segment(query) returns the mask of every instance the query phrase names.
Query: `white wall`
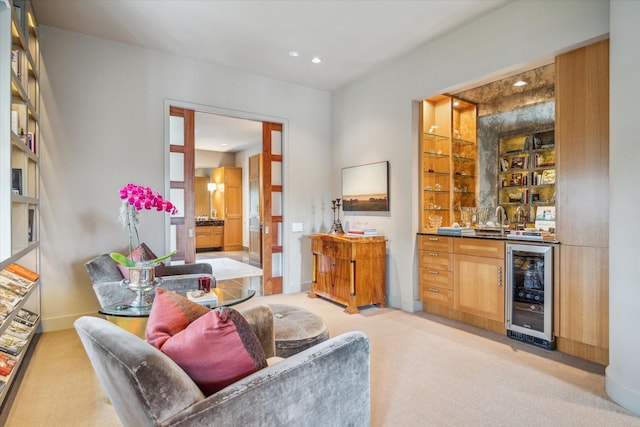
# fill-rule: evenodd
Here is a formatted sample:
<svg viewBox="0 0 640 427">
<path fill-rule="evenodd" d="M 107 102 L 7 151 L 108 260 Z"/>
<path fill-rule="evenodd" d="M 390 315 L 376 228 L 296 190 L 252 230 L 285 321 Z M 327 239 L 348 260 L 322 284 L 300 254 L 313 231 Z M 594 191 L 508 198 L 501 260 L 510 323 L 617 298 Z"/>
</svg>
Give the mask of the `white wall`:
<svg viewBox="0 0 640 427">
<path fill-rule="evenodd" d="M 332 96 L 334 194 L 338 194 L 340 187 L 340 171 L 342 167 L 384 160 L 390 160 L 390 216 L 357 217 L 382 231 L 388 238 L 387 286 L 389 304 L 409 311 L 420 310 L 417 287 L 416 246 L 415 241 L 418 230 L 418 122 L 416 106 L 412 101 L 491 80 L 510 71 L 529 68 L 551 62 L 556 54 L 569 50 L 589 39 L 600 37 L 608 32 L 608 3 L 601 1 L 581 1 L 578 9 L 574 1 L 536 2 L 512 2 L 506 6 L 432 42 L 336 92 Z"/>
<path fill-rule="evenodd" d="M 146 185 L 163 192 L 165 187 L 164 116 L 164 100 L 169 99 L 255 115 L 286 123 L 284 152 L 285 230 L 284 236 L 286 256 L 284 292 L 300 290 L 301 265 L 299 236 L 289 233 L 291 222 L 303 222 L 307 231 L 319 226 L 322 219 L 317 207 L 330 200 L 330 93 L 241 73 L 195 61 L 47 27 L 41 30 L 42 69 L 41 88 L 43 100 L 41 117 L 42 211 L 41 236 L 42 254 L 42 316 L 44 331 L 71 327 L 71 322 L 79 315 L 96 313 L 98 305 L 83 264 L 94 256 L 115 250 L 125 250 L 127 235 L 117 222 L 119 203 L 117 190 L 128 182 Z M 156 212 L 145 212 L 140 230 L 144 240 L 157 252 L 164 252 L 164 216 Z"/>
<path fill-rule="evenodd" d="M 640 50 L 637 45 L 640 40 L 640 1 L 611 1 L 610 73 L 610 170 L 609 179 L 610 185 L 609 230 L 610 242 L 609 259 L 610 263 L 609 324 L 610 363 L 606 371 L 606 389 L 611 399 L 640 415 L 640 332 L 637 327 L 640 323 L 640 288 L 639 284 L 640 268 L 638 243 L 640 239 L 640 229 L 637 225 L 636 212 L 640 211 L 640 202 L 634 173 L 637 169 L 637 162 L 640 157 L 640 147 L 638 135 L 638 119 L 640 115 L 640 81 Z"/>
</svg>

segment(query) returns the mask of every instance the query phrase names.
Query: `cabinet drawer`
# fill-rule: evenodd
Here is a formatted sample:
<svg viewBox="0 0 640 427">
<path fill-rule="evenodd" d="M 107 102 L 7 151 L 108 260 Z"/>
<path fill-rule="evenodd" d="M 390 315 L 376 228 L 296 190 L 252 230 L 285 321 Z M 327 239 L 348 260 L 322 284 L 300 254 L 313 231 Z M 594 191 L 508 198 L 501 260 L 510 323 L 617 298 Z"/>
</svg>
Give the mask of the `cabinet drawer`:
<svg viewBox="0 0 640 427">
<path fill-rule="evenodd" d="M 419 250 L 419 266 L 426 268 L 432 268 L 440 270 L 452 271 L 453 265 L 453 254 L 445 252 L 429 251 Z"/>
<path fill-rule="evenodd" d="M 421 285 L 421 295 L 423 303 L 433 304 L 447 307 L 452 308 L 453 297 L 453 293 L 451 290 L 427 285 Z"/>
<path fill-rule="evenodd" d="M 453 290 L 453 276 L 452 272 L 431 268 L 420 267 L 419 270 L 419 283 L 422 285 L 428 285 L 448 288 Z"/>
<path fill-rule="evenodd" d="M 312 252 L 318 254 L 330 256 L 338 258 L 347 259 L 351 259 L 351 243 L 339 242 L 321 239 L 313 239 L 312 244 Z"/>
<path fill-rule="evenodd" d="M 457 254 L 504 259 L 505 251 L 504 241 L 495 240 L 488 240 L 469 238 L 459 238 L 454 243 L 454 253 Z"/>
<path fill-rule="evenodd" d="M 453 239 L 449 237 L 446 237 L 434 235 L 418 235 L 418 250 L 426 250 L 446 252 L 453 252 Z"/>
</svg>

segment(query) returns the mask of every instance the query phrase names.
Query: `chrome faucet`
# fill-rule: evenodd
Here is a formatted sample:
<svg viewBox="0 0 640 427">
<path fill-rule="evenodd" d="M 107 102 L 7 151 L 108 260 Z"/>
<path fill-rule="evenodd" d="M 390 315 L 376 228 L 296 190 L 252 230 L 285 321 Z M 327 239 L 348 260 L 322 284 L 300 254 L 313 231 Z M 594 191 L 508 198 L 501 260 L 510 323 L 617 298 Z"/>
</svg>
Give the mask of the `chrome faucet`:
<svg viewBox="0 0 640 427">
<path fill-rule="evenodd" d="M 523 206 L 522 207 L 521 205 L 516 208 L 515 214 L 516 230 L 519 227 L 521 218 L 525 217 L 525 212 Z M 527 224 L 523 224 L 523 229 L 524 227 Z"/>
<path fill-rule="evenodd" d="M 496 220 L 500 222 L 500 230 L 502 236 L 504 233 L 504 222 L 506 215 L 504 208 L 500 205 L 498 205 L 495 212 Z"/>
</svg>

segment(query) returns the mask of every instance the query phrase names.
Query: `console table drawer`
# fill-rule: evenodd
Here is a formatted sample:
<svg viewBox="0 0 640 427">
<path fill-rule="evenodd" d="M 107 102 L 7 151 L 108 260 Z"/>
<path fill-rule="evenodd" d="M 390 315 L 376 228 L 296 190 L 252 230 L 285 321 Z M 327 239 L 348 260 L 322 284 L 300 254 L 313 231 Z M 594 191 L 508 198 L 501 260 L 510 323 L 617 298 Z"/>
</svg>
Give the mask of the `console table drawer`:
<svg viewBox="0 0 640 427">
<path fill-rule="evenodd" d="M 317 254 L 329 256 L 337 258 L 346 259 L 352 259 L 351 249 L 352 245 L 348 243 L 332 241 L 328 241 L 324 239 L 314 239 L 312 243 L 312 252 Z"/>
</svg>

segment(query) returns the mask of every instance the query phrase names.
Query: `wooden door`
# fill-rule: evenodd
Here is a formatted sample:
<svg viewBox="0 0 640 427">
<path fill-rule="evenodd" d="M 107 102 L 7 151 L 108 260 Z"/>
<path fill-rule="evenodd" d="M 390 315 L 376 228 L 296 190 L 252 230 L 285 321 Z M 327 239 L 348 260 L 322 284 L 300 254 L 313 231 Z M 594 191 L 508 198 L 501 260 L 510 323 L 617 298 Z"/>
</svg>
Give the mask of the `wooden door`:
<svg viewBox="0 0 640 427">
<path fill-rule="evenodd" d="M 504 268 L 504 259 L 488 258 L 456 254 L 454 260 L 454 308 L 461 311 L 499 322 L 504 322 L 505 304 L 504 280 L 503 276 Z"/>
<path fill-rule="evenodd" d="M 249 262 L 254 265 L 262 267 L 262 171 L 261 165 L 262 161 L 262 154 L 257 154 L 249 158 L 249 207 L 248 211 L 249 235 Z"/>
<path fill-rule="evenodd" d="M 169 150 L 170 175 L 169 180 L 169 193 L 168 197 L 177 207 L 179 211 L 177 215 L 172 215 L 170 221 L 170 249 L 179 251 L 172 258 L 172 260 L 183 260 L 187 264 L 195 262 L 196 255 L 195 248 L 195 203 L 194 198 L 195 152 L 194 111 L 187 109 L 170 106 L 170 112 L 169 129 L 170 133 Z"/>
<path fill-rule="evenodd" d="M 283 287 L 284 256 L 283 239 L 283 156 L 283 129 L 282 124 L 263 122 L 262 168 L 263 172 L 263 199 L 264 203 L 263 214 L 263 294 L 268 295 L 282 293 Z"/>
<path fill-rule="evenodd" d="M 223 189 L 225 202 L 224 207 L 224 218 L 225 222 L 224 231 L 224 251 L 237 251 L 243 249 L 242 234 L 242 168 L 236 167 L 224 167 L 224 187 Z"/>
</svg>

